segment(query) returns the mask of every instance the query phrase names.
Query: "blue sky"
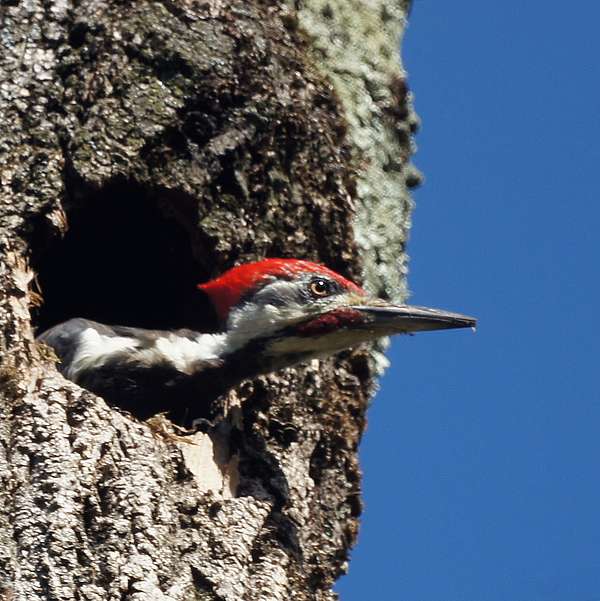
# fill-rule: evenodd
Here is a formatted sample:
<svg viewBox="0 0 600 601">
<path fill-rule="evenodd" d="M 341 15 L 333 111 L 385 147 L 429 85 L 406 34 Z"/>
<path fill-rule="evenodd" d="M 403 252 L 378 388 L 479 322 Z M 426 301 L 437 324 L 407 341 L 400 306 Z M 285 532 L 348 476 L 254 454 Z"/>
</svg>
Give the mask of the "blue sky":
<svg viewBox="0 0 600 601">
<path fill-rule="evenodd" d="M 600 601 L 600 476 L 599 261 L 600 196 L 597 189 L 600 158 L 600 3 L 531 0 L 517 3 L 477 0 L 449 1 L 415 0 L 402 54 L 423 126 L 417 137 L 416 165 L 425 172 L 426 183 L 415 195 L 417 205 L 410 244 L 412 302 L 465 312 L 481 319 L 478 331 L 439 332 L 394 340 L 389 354 L 392 364 L 369 413 L 369 425 L 361 449 L 366 507 L 359 542 L 352 556 L 349 573 L 336 587 L 343 601 Z"/>
</svg>

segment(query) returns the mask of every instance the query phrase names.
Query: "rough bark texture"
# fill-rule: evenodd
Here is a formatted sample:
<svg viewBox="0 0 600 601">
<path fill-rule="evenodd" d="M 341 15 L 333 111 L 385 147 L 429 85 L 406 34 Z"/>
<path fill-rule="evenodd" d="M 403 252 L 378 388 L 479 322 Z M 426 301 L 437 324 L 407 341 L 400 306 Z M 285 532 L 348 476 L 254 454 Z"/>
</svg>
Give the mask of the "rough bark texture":
<svg viewBox="0 0 600 601">
<path fill-rule="evenodd" d="M 180 438 L 163 434 L 169 424 L 141 422 L 58 376 L 50 351 L 34 342 L 35 329 L 77 315 L 150 327 L 189 325 L 184 301 L 189 287 L 238 262 L 268 256 L 299 256 L 321 261 L 381 292 L 397 296 L 403 293 L 404 251 L 410 208 L 407 188 L 419 179 L 409 164 L 410 134 L 416 123 L 396 52 L 408 2 L 311 0 L 301 3 L 252 0 L 73 1 L 13 0 L 0 2 L 0 387 L 0 592 L 4 599 L 48 600 L 224 600 L 335 599 L 330 587 L 345 569 L 348 552 L 355 540 L 361 508 L 357 451 L 377 363 L 366 349 L 246 383 L 222 401 L 223 421 L 206 432 Z"/>
</svg>

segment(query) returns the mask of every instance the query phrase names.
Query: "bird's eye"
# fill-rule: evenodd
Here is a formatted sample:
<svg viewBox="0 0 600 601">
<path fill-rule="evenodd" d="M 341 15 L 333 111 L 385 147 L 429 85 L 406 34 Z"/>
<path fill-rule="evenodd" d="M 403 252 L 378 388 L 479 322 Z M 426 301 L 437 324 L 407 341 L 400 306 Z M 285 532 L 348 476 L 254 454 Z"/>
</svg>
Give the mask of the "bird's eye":
<svg viewBox="0 0 600 601">
<path fill-rule="evenodd" d="M 327 280 L 319 278 L 314 280 L 310 282 L 309 289 L 311 293 L 314 297 L 321 297 L 328 296 L 331 292 L 331 285 Z"/>
</svg>

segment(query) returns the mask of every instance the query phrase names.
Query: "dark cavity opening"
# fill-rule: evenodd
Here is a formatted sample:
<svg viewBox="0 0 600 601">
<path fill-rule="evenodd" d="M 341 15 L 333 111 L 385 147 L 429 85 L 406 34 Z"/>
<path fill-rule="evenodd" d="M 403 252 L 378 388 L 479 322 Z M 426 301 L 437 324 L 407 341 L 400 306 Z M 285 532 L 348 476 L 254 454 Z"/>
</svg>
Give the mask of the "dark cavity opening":
<svg viewBox="0 0 600 601">
<path fill-rule="evenodd" d="M 193 206 L 184 207 L 179 201 L 149 194 L 139 187 L 124 183 L 115 183 L 67 208 L 68 231 L 62 239 L 49 239 L 49 229 L 41 225 L 32 232 L 31 244 L 33 251 L 32 262 L 44 303 L 32 314 L 36 334 L 41 333 L 52 326 L 76 317 L 81 317 L 109 325 L 120 325 L 156 330 L 164 330 L 184 328 L 204 332 L 217 331 L 218 325 L 217 316 L 207 298 L 196 286 L 207 279 L 207 273 L 194 257 L 189 234 L 193 227 L 185 229 L 182 224 L 192 225 L 185 219 L 193 220 Z M 211 398 L 204 398 L 201 389 L 184 398 L 178 388 L 165 393 L 165 378 L 173 378 L 171 372 L 165 375 L 158 369 L 145 376 L 156 379 L 156 386 L 146 386 L 148 399 L 136 397 L 119 385 L 111 395 L 100 393 L 108 403 L 126 410 L 142 420 L 163 411 L 176 423 L 185 424 L 198 417 L 205 417 L 210 410 Z"/>
<path fill-rule="evenodd" d="M 169 207 L 166 202 L 162 207 L 141 188 L 123 183 L 109 186 L 68 211 L 68 230 L 64 238 L 39 246 L 33 260 L 43 298 L 43 305 L 33 312 L 34 323 L 38 334 L 51 326 L 75 317 L 82 317 L 111 325 L 124 325 L 152 329 L 188 328 L 200 331 L 214 331 L 217 326 L 217 319 L 205 296 L 196 287 L 197 283 L 207 280 L 207 275 L 194 258 L 188 233 L 175 219 L 165 214 Z"/>
</svg>

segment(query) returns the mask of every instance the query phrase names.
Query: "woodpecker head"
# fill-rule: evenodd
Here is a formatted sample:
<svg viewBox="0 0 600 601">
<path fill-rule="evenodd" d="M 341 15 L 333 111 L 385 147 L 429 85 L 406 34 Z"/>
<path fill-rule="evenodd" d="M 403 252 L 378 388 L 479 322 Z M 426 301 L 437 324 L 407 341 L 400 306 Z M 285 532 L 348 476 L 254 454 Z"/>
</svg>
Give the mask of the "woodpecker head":
<svg viewBox="0 0 600 601">
<path fill-rule="evenodd" d="M 264 365 L 257 366 L 259 370 L 268 371 L 326 355 L 392 334 L 442 329 L 474 327 L 477 320 L 463 315 L 422 307 L 395 305 L 370 296 L 360 287 L 328 268 L 308 261 L 292 259 L 266 259 L 233 268 L 210 282 L 199 285 L 199 289 L 208 295 L 220 319 L 227 338 L 227 346 L 233 351 L 252 346 L 256 354 L 255 360 Z"/>
</svg>

